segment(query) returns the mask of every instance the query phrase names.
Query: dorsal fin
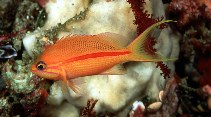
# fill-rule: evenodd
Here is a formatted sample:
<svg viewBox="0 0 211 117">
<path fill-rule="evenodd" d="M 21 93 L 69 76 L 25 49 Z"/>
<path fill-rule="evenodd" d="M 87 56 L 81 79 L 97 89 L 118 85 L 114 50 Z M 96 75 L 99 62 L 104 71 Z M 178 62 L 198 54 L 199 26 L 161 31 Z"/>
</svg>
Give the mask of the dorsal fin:
<svg viewBox="0 0 211 117">
<path fill-rule="evenodd" d="M 119 45 L 121 47 L 126 47 L 129 43 L 129 39 L 125 39 L 127 38 L 122 35 L 116 33 L 104 32 L 106 33 L 102 33 L 98 34 L 99 38 L 101 38 L 112 43 Z"/>
<path fill-rule="evenodd" d="M 126 47 L 128 45 L 129 41 L 128 39 L 127 39 L 123 36 L 119 34 L 107 32 L 103 33 L 102 33 L 94 35 L 86 35 L 80 34 L 82 35 L 78 34 L 71 34 L 63 37 L 56 42 L 56 44 L 65 42 L 66 41 L 72 40 L 73 39 L 82 38 L 87 39 L 102 40 L 107 41 L 122 48 L 122 47 Z"/>
</svg>

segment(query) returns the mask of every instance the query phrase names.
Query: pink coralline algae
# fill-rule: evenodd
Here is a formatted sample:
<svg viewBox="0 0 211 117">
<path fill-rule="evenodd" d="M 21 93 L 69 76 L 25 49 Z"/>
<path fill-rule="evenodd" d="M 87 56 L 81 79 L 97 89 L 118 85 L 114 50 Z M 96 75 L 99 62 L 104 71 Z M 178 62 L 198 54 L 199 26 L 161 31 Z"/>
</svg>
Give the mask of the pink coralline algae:
<svg viewBox="0 0 211 117">
<path fill-rule="evenodd" d="M 202 19 L 200 18 L 209 19 L 211 18 L 211 1 L 209 0 L 172 0 L 171 4 L 170 2 L 169 11 L 172 12 L 174 13 L 172 14 L 179 14 L 179 25 L 183 26 L 189 24 L 191 22 L 195 21 L 197 19 Z"/>
</svg>

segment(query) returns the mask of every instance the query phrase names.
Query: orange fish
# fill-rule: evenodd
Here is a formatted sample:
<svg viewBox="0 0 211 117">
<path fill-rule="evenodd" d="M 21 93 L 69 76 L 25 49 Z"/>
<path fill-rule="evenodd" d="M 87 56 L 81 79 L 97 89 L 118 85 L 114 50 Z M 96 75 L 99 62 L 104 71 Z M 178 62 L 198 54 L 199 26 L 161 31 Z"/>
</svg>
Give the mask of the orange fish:
<svg viewBox="0 0 211 117">
<path fill-rule="evenodd" d="M 74 84 L 73 80 L 68 79 L 73 79 L 78 77 L 85 76 L 101 74 L 106 74 L 110 75 L 119 74 L 124 74 L 125 70 L 119 64 L 130 61 L 149 61 L 147 62 L 153 61 L 153 62 L 170 60 L 172 59 L 163 58 L 157 54 L 153 54 L 148 51 L 146 47 L 147 39 L 149 39 L 150 32 L 156 27 L 163 23 L 167 22 L 171 22 L 171 20 L 165 20 L 167 21 L 162 21 L 152 25 L 147 29 L 140 35 L 130 44 L 125 48 L 124 40 L 120 40 L 123 38 L 121 35 L 113 33 L 103 33 L 95 35 L 78 35 L 68 36 L 63 38 L 59 40 L 54 44 L 44 50 L 44 51 L 31 67 L 31 71 L 35 74 L 46 79 L 55 80 L 63 80 L 73 91 L 78 92 L 78 87 Z"/>
</svg>

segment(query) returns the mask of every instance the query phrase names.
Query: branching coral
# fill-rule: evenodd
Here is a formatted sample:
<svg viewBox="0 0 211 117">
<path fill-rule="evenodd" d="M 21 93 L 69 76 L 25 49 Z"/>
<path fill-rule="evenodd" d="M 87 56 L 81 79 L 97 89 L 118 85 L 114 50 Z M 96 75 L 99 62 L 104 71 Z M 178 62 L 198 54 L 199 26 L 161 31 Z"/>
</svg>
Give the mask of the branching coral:
<svg viewBox="0 0 211 117">
<path fill-rule="evenodd" d="M 165 79 L 166 78 L 170 78 L 170 70 L 167 65 L 166 65 L 162 62 L 157 62 L 157 66 L 155 67 L 160 67 L 160 68 L 163 73 L 160 74 L 163 75 Z"/>
<path fill-rule="evenodd" d="M 155 23 L 159 21 L 159 19 L 155 20 L 157 19 L 151 18 L 153 17 L 152 14 L 148 14 L 148 12 L 143 10 L 145 9 L 144 8 L 145 0 L 127 0 L 131 5 L 132 11 L 134 12 L 135 18 L 134 22 L 137 26 L 137 34 L 140 34 L 150 26 Z M 163 19 L 162 17 L 161 19 Z"/>
</svg>

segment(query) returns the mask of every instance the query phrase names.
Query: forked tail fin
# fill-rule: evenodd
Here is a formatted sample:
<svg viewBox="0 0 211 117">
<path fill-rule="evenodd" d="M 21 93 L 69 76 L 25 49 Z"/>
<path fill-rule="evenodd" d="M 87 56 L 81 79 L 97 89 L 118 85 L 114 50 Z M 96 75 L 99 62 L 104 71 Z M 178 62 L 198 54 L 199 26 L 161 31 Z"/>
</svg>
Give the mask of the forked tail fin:
<svg viewBox="0 0 211 117">
<path fill-rule="evenodd" d="M 132 58 L 130 58 L 134 61 L 147 61 L 152 62 L 150 61 L 156 62 L 163 61 L 176 60 L 176 58 L 164 58 L 158 54 L 154 52 L 148 47 L 149 45 L 149 39 L 153 38 L 149 35 L 152 33 L 153 29 L 154 29 L 158 26 L 164 23 L 171 22 L 176 22 L 172 20 L 165 20 L 154 24 L 148 28 L 141 34 L 130 44 L 129 45 L 127 48 L 132 52 Z"/>
</svg>

